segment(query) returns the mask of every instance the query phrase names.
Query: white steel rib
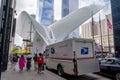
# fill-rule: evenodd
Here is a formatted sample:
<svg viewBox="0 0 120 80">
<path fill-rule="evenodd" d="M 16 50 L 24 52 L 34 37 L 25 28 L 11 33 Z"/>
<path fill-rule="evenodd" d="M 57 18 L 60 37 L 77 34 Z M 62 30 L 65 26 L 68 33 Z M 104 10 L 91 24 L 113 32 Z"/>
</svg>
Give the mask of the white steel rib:
<svg viewBox="0 0 120 80">
<path fill-rule="evenodd" d="M 39 23 L 30 16 L 27 12 L 23 11 L 19 16 L 17 20 L 16 29 L 16 33 L 20 35 L 21 37 L 26 38 L 27 38 L 27 37 L 29 34 L 30 30 L 30 26 L 32 26 L 34 30 L 31 31 L 34 32 L 35 35 L 37 33 L 41 39 L 42 41 L 43 39 L 42 43 L 40 43 L 38 44 L 41 49 L 43 45 L 46 46 L 44 45 L 49 45 L 56 42 L 63 40 L 66 36 L 77 28 L 83 23 L 90 18 L 92 14 L 96 14 L 99 11 L 104 7 L 104 5 L 96 4 L 95 5 L 91 5 L 84 7 L 81 8 L 71 13 L 65 17 L 58 21 L 54 23 L 47 27 L 44 26 Z M 35 40 L 35 38 L 33 41 L 34 44 Z M 33 38 L 34 34 L 33 36 L 32 34 L 32 40 Z M 44 51 L 44 50 L 45 49 L 41 50 Z"/>
</svg>

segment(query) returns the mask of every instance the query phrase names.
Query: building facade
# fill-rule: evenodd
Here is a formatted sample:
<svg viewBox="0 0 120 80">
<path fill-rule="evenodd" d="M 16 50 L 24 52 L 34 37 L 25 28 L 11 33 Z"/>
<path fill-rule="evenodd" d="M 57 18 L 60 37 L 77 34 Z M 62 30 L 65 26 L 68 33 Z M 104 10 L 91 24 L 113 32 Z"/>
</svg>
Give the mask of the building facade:
<svg viewBox="0 0 120 80">
<path fill-rule="evenodd" d="M 112 14 L 113 28 L 114 40 L 114 44 L 115 52 L 117 55 L 117 57 L 120 57 L 120 5 L 119 7 L 120 3 L 120 0 L 111 0 L 111 6 Z"/>
<path fill-rule="evenodd" d="M 8 59 L 9 53 L 10 45 L 12 38 L 13 36 L 14 38 L 14 33 L 11 32 L 15 29 L 12 28 L 15 28 L 14 23 L 15 18 L 14 20 L 15 7 L 16 3 L 15 0 L 0 0 L 0 25 L 1 23 L 0 27 L 0 31 L 1 29 L 0 34 L 0 52 L 1 50 L 0 57 L 0 64 L 1 62 L 0 70 L 0 74 L 1 72 L 1 71 L 5 71 L 7 68 Z"/>
<path fill-rule="evenodd" d="M 108 17 L 103 19 L 102 19 L 99 23 L 99 21 L 94 21 L 94 25 L 92 29 L 92 23 L 90 22 L 84 23 L 86 24 L 81 25 L 82 33 L 81 37 L 86 38 L 91 38 L 92 40 L 93 36 L 94 36 L 94 39 L 98 46 L 99 47 L 97 51 L 101 51 L 101 46 L 103 46 L 103 51 L 109 51 L 109 45 L 110 47 L 111 52 L 114 52 L 114 42 L 113 33 L 113 29 L 110 29 L 107 24 L 107 20 L 108 18 L 110 22 L 112 25 L 112 18 L 111 14 L 105 15 Z M 100 27 L 100 23 L 101 21 L 101 30 Z M 94 31 L 94 35 L 93 34 L 92 32 Z M 108 31 L 109 29 L 109 33 Z M 102 32 L 102 36 L 101 34 Z M 101 39 L 102 37 L 102 41 Z"/>
<path fill-rule="evenodd" d="M 120 32 L 120 13 L 119 15 L 120 11 L 120 8 L 119 3 L 120 5 L 120 0 L 106 0 L 106 2 L 109 2 L 110 1 L 111 14 L 108 14 L 107 16 L 110 21 L 112 24 L 113 28 L 111 29 L 109 29 L 109 37 L 110 47 L 111 51 L 115 53 L 116 55 L 116 57 L 120 57 L 120 34 L 119 36 Z M 102 33 L 102 41 L 103 47 L 104 49 L 109 47 L 108 44 L 108 38 L 106 26 L 108 25 L 106 25 L 107 21 L 108 20 L 104 19 L 101 21 L 101 23 L 102 31 L 101 29 Z M 91 23 L 89 22 L 90 23 L 86 23 L 82 25 L 82 37 L 87 38 L 92 38 L 91 33 L 92 35 L 91 30 L 92 28 L 90 27 Z M 99 31 L 100 31 L 99 29 L 97 29 L 93 31 L 97 31 L 98 30 L 98 35 L 95 35 L 94 33 L 95 39 L 95 40 L 100 46 L 101 44 L 99 43 L 101 43 Z M 95 22 L 95 27 L 96 25 L 96 24 L 99 22 Z"/>
</svg>

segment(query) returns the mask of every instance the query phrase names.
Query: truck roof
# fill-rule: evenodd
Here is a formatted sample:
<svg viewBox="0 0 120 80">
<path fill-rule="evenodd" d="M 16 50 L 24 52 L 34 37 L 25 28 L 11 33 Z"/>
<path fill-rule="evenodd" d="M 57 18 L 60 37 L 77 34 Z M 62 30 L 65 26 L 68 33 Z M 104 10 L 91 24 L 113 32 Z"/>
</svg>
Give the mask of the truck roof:
<svg viewBox="0 0 120 80">
<path fill-rule="evenodd" d="M 94 40 L 93 39 L 81 38 L 77 38 L 73 37 L 73 38 L 68 39 L 58 42 L 48 45 L 48 46 L 53 45 L 57 43 L 65 42 L 66 41 L 70 41 L 74 40 L 82 42 L 87 42 L 85 41 L 89 42 L 93 42 Z"/>
</svg>

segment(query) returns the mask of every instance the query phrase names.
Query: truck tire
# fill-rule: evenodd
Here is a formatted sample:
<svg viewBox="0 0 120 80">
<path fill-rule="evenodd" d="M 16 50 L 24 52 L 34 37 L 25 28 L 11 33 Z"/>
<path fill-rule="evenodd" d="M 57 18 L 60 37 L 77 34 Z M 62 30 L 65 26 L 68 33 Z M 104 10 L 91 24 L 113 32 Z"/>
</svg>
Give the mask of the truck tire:
<svg viewBox="0 0 120 80">
<path fill-rule="evenodd" d="M 57 71 L 58 75 L 62 76 L 64 72 L 62 66 L 58 66 L 57 69 Z"/>
<path fill-rule="evenodd" d="M 120 80 L 120 73 L 117 73 L 115 76 L 115 78 L 116 80 Z"/>
</svg>

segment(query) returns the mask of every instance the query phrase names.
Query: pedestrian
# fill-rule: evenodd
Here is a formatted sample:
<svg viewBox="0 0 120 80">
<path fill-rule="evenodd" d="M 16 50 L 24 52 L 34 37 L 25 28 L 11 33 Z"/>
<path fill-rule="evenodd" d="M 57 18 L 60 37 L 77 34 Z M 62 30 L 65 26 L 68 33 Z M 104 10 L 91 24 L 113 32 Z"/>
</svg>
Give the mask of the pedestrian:
<svg viewBox="0 0 120 80">
<path fill-rule="evenodd" d="M 31 63 L 32 57 L 30 52 L 26 57 L 27 63 L 26 62 L 26 67 L 27 71 L 30 70 L 31 66 Z"/>
<path fill-rule="evenodd" d="M 38 73 L 40 73 L 42 69 L 41 69 L 43 65 L 44 61 L 44 58 L 42 54 L 43 53 L 39 53 L 39 56 L 37 58 L 38 69 Z"/>
<path fill-rule="evenodd" d="M 35 53 L 33 58 L 34 62 L 34 69 L 37 70 L 37 54 Z"/>
<path fill-rule="evenodd" d="M 14 54 L 13 55 L 12 61 L 13 63 L 13 69 L 15 72 L 17 64 L 19 56 L 16 54 L 18 53 Z"/>
<path fill-rule="evenodd" d="M 24 66 L 25 68 L 25 63 L 26 63 L 25 59 L 23 55 L 22 54 L 19 60 L 19 67 L 20 71 L 23 71 Z"/>
<path fill-rule="evenodd" d="M 13 54 L 10 54 L 9 57 L 9 59 L 11 67 L 9 68 L 13 68 Z"/>
</svg>

